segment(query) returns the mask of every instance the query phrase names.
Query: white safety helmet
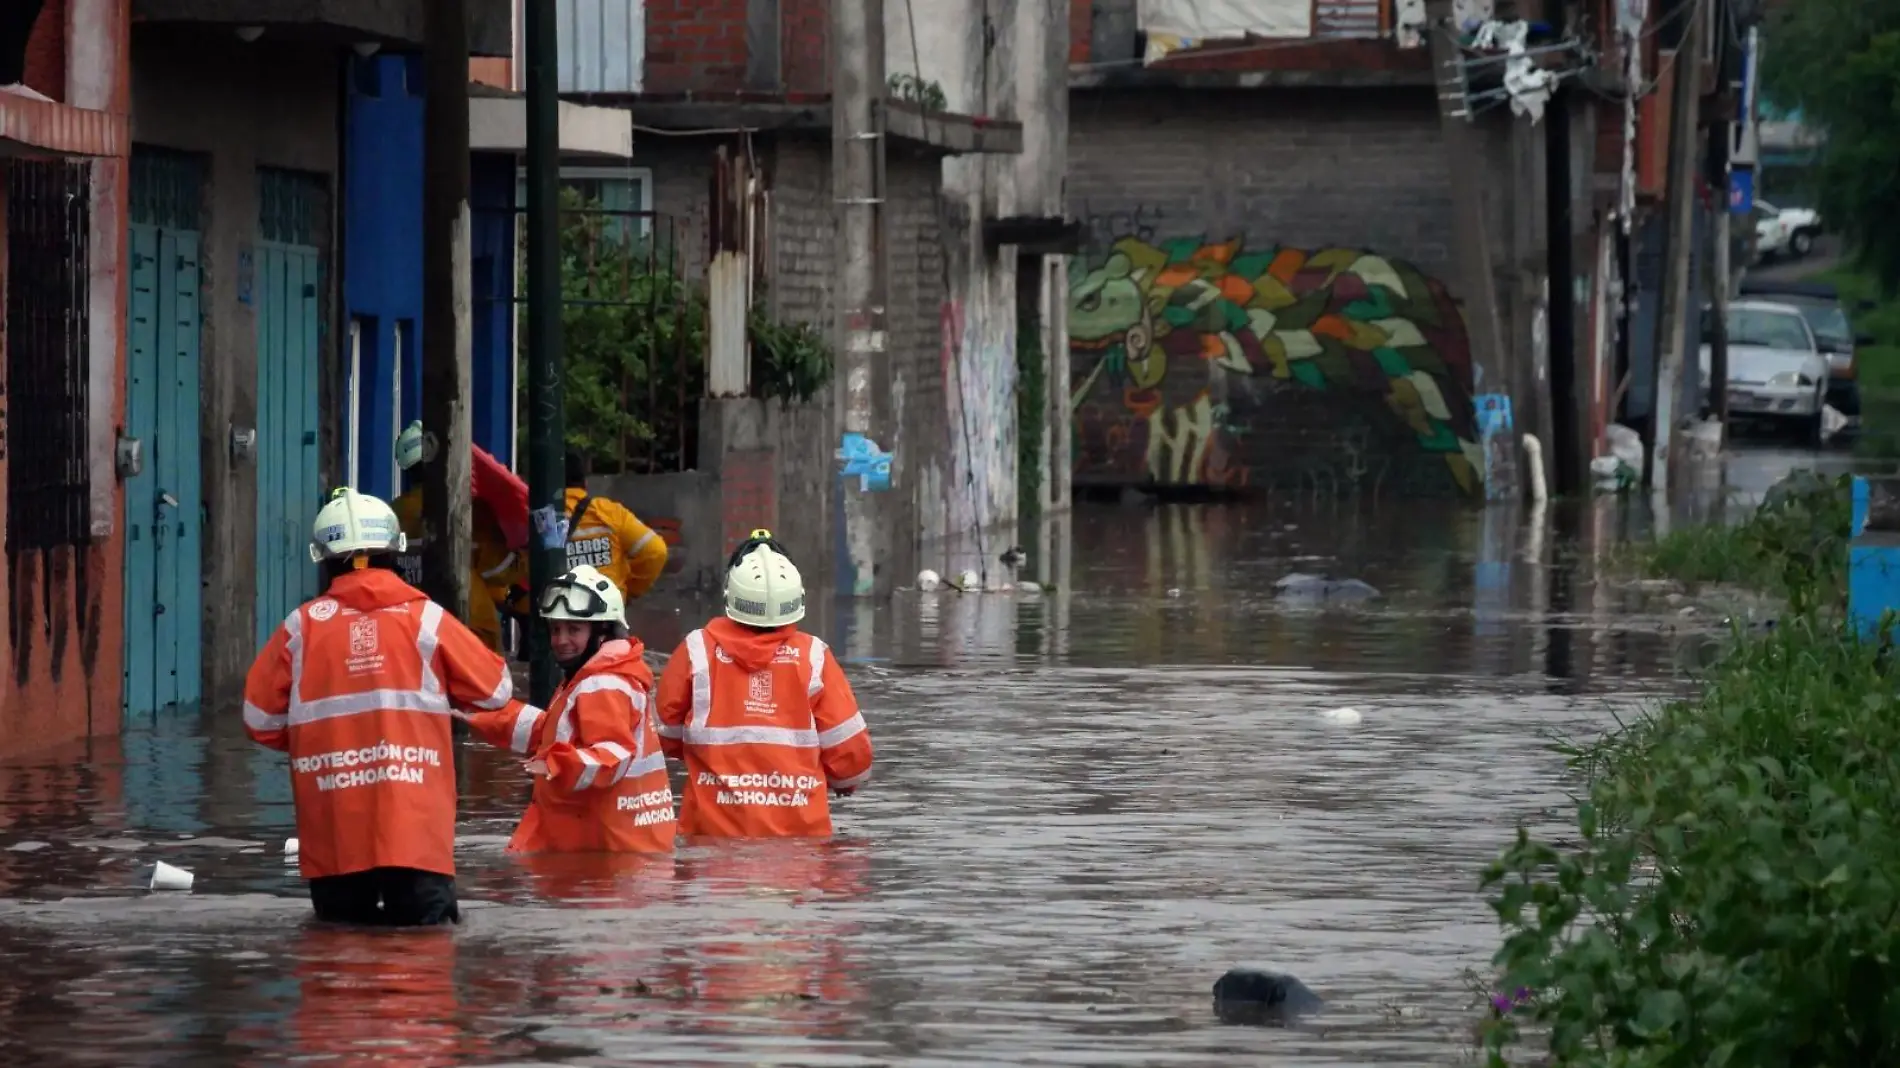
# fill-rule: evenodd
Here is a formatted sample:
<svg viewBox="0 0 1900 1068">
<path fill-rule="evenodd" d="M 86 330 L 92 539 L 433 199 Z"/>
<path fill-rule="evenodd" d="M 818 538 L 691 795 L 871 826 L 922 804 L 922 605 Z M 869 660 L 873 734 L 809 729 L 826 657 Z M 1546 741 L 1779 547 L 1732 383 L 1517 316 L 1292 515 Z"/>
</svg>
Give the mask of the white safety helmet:
<svg viewBox="0 0 1900 1068">
<path fill-rule="evenodd" d="M 624 597 L 616 585 L 596 568 L 590 565 L 581 565 L 566 572 L 552 581 L 541 595 L 539 613 L 544 619 L 582 622 L 605 622 L 624 627 Z"/>
<path fill-rule="evenodd" d="M 348 486 L 334 491 L 316 517 L 310 548 L 311 559 L 316 562 L 345 558 L 361 554 L 402 553 L 407 549 L 407 540 L 391 507 L 380 499 L 359 493 Z"/>
<path fill-rule="evenodd" d="M 725 585 L 726 615 L 737 622 L 757 627 L 770 628 L 796 623 L 805 617 L 805 599 L 801 575 L 793 563 L 771 544 L 758 544 L 747 551 L 728 569 Z"/>
<path fill-rule="evenodd" d="M 400 434 L 395 444 L 395 458 L 399 468 L 406 472 L 424 460 L 425 435 L 421 421 L 417 420 L 408 425 Z"/>
</svg>

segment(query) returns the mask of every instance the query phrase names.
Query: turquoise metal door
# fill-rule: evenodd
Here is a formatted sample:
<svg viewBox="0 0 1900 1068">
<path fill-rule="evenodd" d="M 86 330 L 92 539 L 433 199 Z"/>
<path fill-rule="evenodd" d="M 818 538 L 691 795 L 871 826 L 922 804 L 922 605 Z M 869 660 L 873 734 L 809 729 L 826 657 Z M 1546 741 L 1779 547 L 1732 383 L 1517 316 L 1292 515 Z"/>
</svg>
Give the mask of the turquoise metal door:
<svg viewBox="0 0 1900 1068">
<path fill-rule="evenodd" d="M 322 262 L 315 238 L 321 187 L 306 175 L 267 170 L 260 172 L 265 240 L 257 244 L 254 286 L 258 328 L 257 461 L 258 465 L 256 635 L 260 647 L 296 606 L 316 595 L 317 571 L 307 555 L 311 526 L 321 502 L 319 399 L 322 304 Z"/>
<path fill-rule="evenodd" d="M 142 469 L 126 480 L 126 537 L 124 559 L 125 662 L 121 704 L 127 716 L 146 714 L 197 702 L 201 695 L 202 587 L 202 495 L 199 416 L 201 339 L 199 206 L 202 194 L 201 168 L 195 156 L 136 152 L 132 161 L 128 341 L 125 434 L 141 443 Z"/>
</svg>

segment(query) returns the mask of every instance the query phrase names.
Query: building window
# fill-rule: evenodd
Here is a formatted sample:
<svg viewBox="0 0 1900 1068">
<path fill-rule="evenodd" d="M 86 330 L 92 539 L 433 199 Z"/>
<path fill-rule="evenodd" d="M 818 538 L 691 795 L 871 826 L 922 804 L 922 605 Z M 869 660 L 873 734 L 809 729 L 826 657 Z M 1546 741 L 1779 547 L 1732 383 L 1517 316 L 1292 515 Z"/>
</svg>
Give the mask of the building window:
<svg viewBox="0 0 1900 1068">
<path fill-rule="evenodd" d="M 560 169 L 560 184 L 563 189 L 576 191 L 597 210 L 612 217 L 605 227 L 606 233 L 624 238 L 636 237 L 646 239 L 651 237 L 653 203 L 651 170 L 643 168 L 590 167 L 571 166 Z M 520 169 L 517 176 L 516 203 L 518 210 L 525 211 L 527 200 L 526 170 Z"/>
<path fill-rule="evenodd" d="M 89 302 L 90 164 L 16 158 L 6 161 L 6 368 L 4 414 L 7 497 L 6 548 L 9 553 L 85 544 L 90 540 L 89 399 Z"/>
</svg>

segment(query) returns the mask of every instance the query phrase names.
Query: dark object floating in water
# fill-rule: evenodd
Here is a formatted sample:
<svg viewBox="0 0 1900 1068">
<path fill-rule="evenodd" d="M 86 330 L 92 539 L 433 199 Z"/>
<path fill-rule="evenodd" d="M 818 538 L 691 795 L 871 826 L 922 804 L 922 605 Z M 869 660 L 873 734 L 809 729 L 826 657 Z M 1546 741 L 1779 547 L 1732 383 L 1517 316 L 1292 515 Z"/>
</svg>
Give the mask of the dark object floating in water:
<svg viewBox="0 0 1900 1068">
<path fill-rule="evenodd" d="M 1377 599 L 1383 595 L 1376 588 L 1358 579 L 1335 579 L 1330 577 L 1296 573 L 1287 575 L 1275 583 L 1276 593 L 1281 597 L 1319 600 L 1358 601 Z"/>
<path fill-rule="evenodd" d="M 1214 1011 L 1220 1021 L 1226 1024 L 1284 1026 L 1297 1017 L 1318 1011 L 1323 1005 L 1322 999 L 1294 977 L 1277 973 L 1248 969 L 1233 969 L 1222 976 L 1213 986 Z"/>
</svg>

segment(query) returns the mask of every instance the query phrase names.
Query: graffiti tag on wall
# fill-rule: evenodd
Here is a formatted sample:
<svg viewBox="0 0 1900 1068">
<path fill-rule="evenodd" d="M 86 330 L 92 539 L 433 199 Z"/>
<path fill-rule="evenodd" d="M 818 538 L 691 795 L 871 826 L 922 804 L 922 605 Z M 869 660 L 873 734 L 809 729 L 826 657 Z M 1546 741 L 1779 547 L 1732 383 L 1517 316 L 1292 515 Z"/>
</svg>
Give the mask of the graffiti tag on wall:
<svg viewBox="0 0 1900 1068">
<path fill-rule="evenodd" d="M 1199 237 L 1161 242 L 1123 236 L 1106 255 L 1076 261 L 1071 273 L 1069 322 L 1077 481 L 1219 486 L 1302 486 L 1319 491 L 1473 496 L 1482 491 L 1482 456 L 1474 424 L 1469 349 L 1461 315 L 1443 285 L 1404 262 L 1353 249 L 1248 248 L 1238 239 L 1212 245 Z"/>
</svg>

